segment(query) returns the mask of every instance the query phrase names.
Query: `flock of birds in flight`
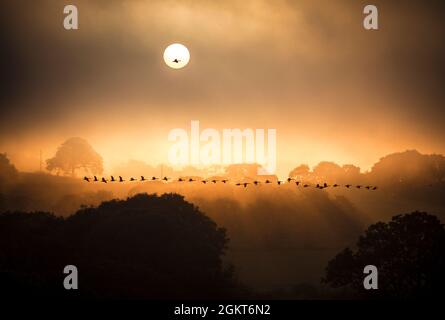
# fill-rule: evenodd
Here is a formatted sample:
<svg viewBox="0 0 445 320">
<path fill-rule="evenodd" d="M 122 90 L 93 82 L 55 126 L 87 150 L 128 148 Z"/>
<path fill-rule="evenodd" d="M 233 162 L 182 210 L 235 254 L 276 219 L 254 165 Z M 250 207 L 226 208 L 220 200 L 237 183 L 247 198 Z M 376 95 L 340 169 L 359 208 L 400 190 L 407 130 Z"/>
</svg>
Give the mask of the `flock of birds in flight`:
<svg viewBox="0 0 445 320">
<path fill-rule="evenodd" d="M 190 182 L 200 182 L 204 184 L 211 183 L 216 184 L 218 181 L 225 184 L 229 182 L 228 178 L 219 180 L 215 179 L 208 180 L 208 179 L 201 180 L 190 178 L 180 178 L 176 180 L 167 177 L 159 178 L 154 176 L 150 179 L 148 179 L 141 175 L 140 180 L 133 177 L 129 179 L 130 182 L 141 181 L 165 181 Z M 300 186 L 304 188 L 314 187 L 321 190 L 329 187 L 336 188 L 343 187 L 341 186 L 343 185 L 335 184 L 330 185 L 326 183 L 313 185 L 307 183 L 303 183 L 293 178 L 287 178 L 287 183 L 292 183 L 293 181 L 298 188 Z M 125 182 L 122 176 L 118 176 L 118 180 L 112 175 L 108 181 L 104 176 L 100 179 L 95 176 L 92 178 L 86 176 L 82 179 L 87 182 L 99 182 L 103 183 L 114 182 Z M 239 182 L 234 185 L 238 186 L 242 186 L 246 189 L 248 185 L 253 185 L 257 186 L 261 184 L 274 184 L 281 185 L 285 183 L 285 181 L 277 180 L 279 181 L 274 182 L 270 180 L 260 181 L 255 180 L 251 182 Z M 351 188 L 372 190 L 376 190 L 379 188 L 377 186 L 365 185 L 357 185 L 347 184 L 343 186 L 344 187 L 349 189 Z"/>
</svg>

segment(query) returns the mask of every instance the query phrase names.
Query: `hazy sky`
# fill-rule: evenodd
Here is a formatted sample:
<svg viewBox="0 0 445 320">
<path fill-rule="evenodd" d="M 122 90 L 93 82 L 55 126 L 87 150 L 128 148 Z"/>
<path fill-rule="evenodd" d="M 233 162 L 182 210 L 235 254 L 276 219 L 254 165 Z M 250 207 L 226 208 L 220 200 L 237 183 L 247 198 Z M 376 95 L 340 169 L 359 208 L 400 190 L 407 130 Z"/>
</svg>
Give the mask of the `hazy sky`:
<svg viewBox="0 0 445 320">
<path fill-rule="evenodd" d="M 427 153 L 445 153 L 445 92 L 443 88 L 445 73 L 445 5 L 443 1 L 376 1 L 340 0 L 268 1 L 264 0 L 222 1 L 141 1 L 94 0 L 86 1 L 10 1 L 0 3 L 1 76 L 0 151 L 6 151 L 21 170 L 38 169 L 39 149 L 47 159 L 66 138 L 76 136 L 85 137 L 104 158 L 107 168 L 132 158 L 156 164 L 165 161 L 170 144 L 166 138 L 172 128 L 189 128 L 191 120 L 200 120 L 202 128 L 276 128 L 277 132 L 279 172 L 286 173 L 299 163 L 315 164 L 322 160 L 357 164 L 366 170 L 384 154 L 414 148 Z M 168 69 L 162 58 L 165 47 L 177 41 L 189 47 L 191 58 L 189 65 L 181 70 Z M 378 6 L 380 31 L 367 31 L 362 27 L 364 5 L 371 3 Z M 66 31 L 63 27 L 63 6 L 74 3 L 79 8 L 79 31 Z"/>
</svg>

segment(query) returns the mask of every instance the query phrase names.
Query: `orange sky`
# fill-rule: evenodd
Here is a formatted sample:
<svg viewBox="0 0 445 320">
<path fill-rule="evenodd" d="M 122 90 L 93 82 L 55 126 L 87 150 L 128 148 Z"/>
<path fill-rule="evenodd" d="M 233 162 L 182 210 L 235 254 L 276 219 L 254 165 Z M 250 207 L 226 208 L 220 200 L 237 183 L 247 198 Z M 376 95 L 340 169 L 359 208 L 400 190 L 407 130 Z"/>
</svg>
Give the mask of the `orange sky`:
<svg viewBox="0 0 445 320">
<path fill-rule="evenodd" d="M 362 26 L 364 1 L 301 1 L 297 2 L 252 0 L 215 2 L 201 1 L 69 1 L 78 6 L 80 30 L 67 32 L 62 27 L 63 2 L 43 1 L 38 4 L 18 1 L 1 8 L 3 29 L 11 32 L 0 36 L 10 63 L 3 69 L 2 82 L 9 88 L 1 100 L 0 129 L 0 152 L 7 152 L 20 170 L 37 170 L 39 165 L 39 149 L 45 159 L 53 155 L 58 145 L 71 136 L 84 137 L 104 157 L 106 170 L 132 158 L 154 164 L 167 161 L 168 133 L 173 128 L 189 129 L 191 120 L 199 120 L 202 128 L 277 128 L 278 173 L 283 176 L 300 162 L 313 165 L 322 160 L 356 164 L 366 170 L 383 155 L 414 148 L 426 153 L 445 153 L 443 98 L 444 53 L 442 19 L 438 13 L 443 5 L 439 2 L 423 7 L 419 1 L 405 1 L 403 6 L 385 1 L 374 1 L 379 9 L 381 30 L 365 31 Z M 184 43 L 190 49 L 191 61 L 183 70 L 171 70 L 162 61 L 163 49 L 172 42 Z M 25 4 L 33 9 L 23 10 Z"/>
</svg>

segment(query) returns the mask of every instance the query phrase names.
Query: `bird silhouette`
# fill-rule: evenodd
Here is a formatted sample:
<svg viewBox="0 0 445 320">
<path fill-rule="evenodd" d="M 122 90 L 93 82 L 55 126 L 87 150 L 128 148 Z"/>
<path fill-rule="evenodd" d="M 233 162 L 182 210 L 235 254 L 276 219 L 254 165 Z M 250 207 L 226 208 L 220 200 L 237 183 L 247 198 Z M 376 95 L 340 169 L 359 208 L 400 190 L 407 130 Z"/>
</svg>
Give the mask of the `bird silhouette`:
<svg viewBox="0 0 445 320">
<path fill-rule="evenodd" d="M 178 60 L 177 58 L 175 59 L 171 62 L 178 63 L 182 60 Z"/>
<path fill-rule="evenodd" d="M 375 186 L 371 189 L 373 190 L 377 190 L 378 188 L 379 187 Z"/>
<path fill-rule="evenodd" d="M 121 177 L 123 176 L 119 176 L 119 182 L 124 182 L 125 180 Z"/>
<path fill-rule="evenodd" d="M 295 183 L 297 187 L 298 186 L 300 185 L 300 181 L 296 181 Z"/>
<path fill-rule="evenodd" d="M 347 188 L 349 188 L 353 185 L 348 184 L 344 186 Z"/>
<path fill-rule="evenodd" d="M 151 180 L 153 181 L 158 180 L 158 178 L 154 176 L 152 176 Z"/>
<path fill-rule="evenodd" d="M 361 189 L 363 187 L 361 185 L 357 185 L 356 187 L 357 189 Z"/>
<path fill-rule="evenodd" d="M 116 181 L 114 177 L 115 176 L 110 176 L 111 179 L 110 182 L 115 182 Z"/>
<path fill-rule="evenodd" d="M 131 176 L 130 181 L 136 181 L 136 179 L 132 177 Z"/>
<path fill-rule="evenodd" d="M 164 177 L 162 180 L 167 181 L 169 180 L 169 178 L 165 176 Z"/>
<path fill-rule="evenodd" d="M 188 182 L 192 182 L 197 181 L 191 178 L 189 178 Z"/>
<path fill-rule="evenodd" d="M 143 176 L 141 176 L 141 181 L 146 181 L 145 177 Z"/>
<path fill-rule="evenodd" d="M 99 181 L 97 177 L 95 175 L 94 177 L 94 181 L 97 182 Z"/>
<path fill-rule="evenodd" d="M 371 186 L 366 186 L 365 188 L 369 190 L 373 187 Z"/>
<path fill-rule="evenodd" d="M 306 188 L 310 186 L 309 184 L 306 184 L 302 187 Z"/>
<path fill-rule="evenodd" d="M 258 186 L 261 182 L 260 181 L 256 181 L 256 180 L 252 183 L 256 186 Z"/>
<path fill-rule="evenodd" d="M 323 186 L 323 188 L 326 188 L 330 186 L 326 183 L 324 183 Z"/>
<path fill-rule="evenodd" d="M 251 183 L 245 182 L 243 184 L 244 188 L 248 187 L 246 186 L 250 184 Z"/>
<path fill-rule="evenodd" d="M 101 182 L 106 183 L 107 183 L 107 180 L 103 177 L 102 176 Z"/>
<path fill-rule="evenodd" d="M 236 186 L 241 186 L 243 184 L 239 183 L 236 183 Z"/>
<path fill-rule="evenodd" d="M 221 182 L 226 183 L 229 181 L 227 179 L 223 179 L 222 181 L 221 179 Z"/>
<path fill-rule="evenodd" d="M 336 188 L 340 186 L 338 184 L 334 184 L 333 187 Z"/>
<path fill-rule="evenodd" d="M 215 184 L 218 180 L 214 179 L 212 180 L 210 181 Z"/>
<path fill-rule="evenodd" d="M 181 177 L 180 179 L 179 177 L 178 182 L 183 182 L 184 181 Z"/>
<path fill-rule="evenodd" d="M 277 183 L 279 185 L 280 185 L 284 182 L 279 180 L 278 180 Z"/>
<path fill-rule="evenodd" d="M 201 182 L 204 184 L 208 183 L 207 182 L 207 180 L 202 180 Z"/>
<path fill-rule="evenodd" d="M 90 179 L 89 178 L 85 176 L 83 179 L 85 181 L 90 182 Z"/>
<path fill-rule="evenodd" d="M 293 178 L 289 178 L 291 177 L 287 178 L 287 182 L 289 183 L 293 180 L 296 180 Z"/>
<path fill-rule="evenodd" d="M 273 183 L 269 180 L 266 180 L 265 183 L 266 184 L 268 184 Z"/>
</svg>

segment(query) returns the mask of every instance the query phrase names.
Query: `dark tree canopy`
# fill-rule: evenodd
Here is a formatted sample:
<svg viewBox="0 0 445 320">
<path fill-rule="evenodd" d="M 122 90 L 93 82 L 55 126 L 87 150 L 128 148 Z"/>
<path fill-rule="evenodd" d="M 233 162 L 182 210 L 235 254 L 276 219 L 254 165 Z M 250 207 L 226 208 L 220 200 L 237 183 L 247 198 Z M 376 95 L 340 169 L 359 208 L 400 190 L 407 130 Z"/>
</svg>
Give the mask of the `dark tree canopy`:
<svg viewBox="0 0 445 320">
<path fill-rule="evenodd" d="M 445 277 L 443 273 L 445 269 L 445 229 L 436 216 L 422 212 L 413 212 L 415 213 L 394 216 L 391 221 L 387 223 L 379 222 L 370 226 L 359 239 L 355 253 L 349 247 L 342 251 L 332 260 L 328 264 L 323 282 L 335 288 L 342 287 L 349 287 L 358 293 L 365 296 L 369 295 L 377 297 L 396 298 L 430 297 L 442 291 L 445 284 Z M 363 285 L 363 268 L 367 265 L 375 265 L 378 269 L 378 290 L 364 290 Z"/>
<path fill-rule="evenodd" d="M 226 297 L 231 286 L 231 273 L 224 268 L 222 260 L 228 241 L 225 230 L 220 228 L 193 205 L 185 201 L 182 196 L 174 194 L 154 195 L 140 194 L 126 200 L 114 200 L 102 203 L 98 208 L 83 208 L 67 219 L 57 218 L 47 213 L 7 213 L 0 215 L 0 276 L 15 284 L 19 283 L 30 292 L 37 292 L 43 287 L 51 295 L 67 295 L 62 285 L 63 277 L 63 266 L 73 264 L 79 269 L 79 287 L 78 294 L 84 297 L 139 298 L 210 298 L 222 295 Z M 14 270 L 13 274 L 1 273 L 5 270 Z"/>
<path fill-rule="evenodd" d="M 101 174 L 103 171 L 103 159 L 92 147 L 85 139 L 74 137 L 67 140 L 59 147 L 54 157 L 47 160 L 47 170 L 59 172 L 73 176 L 75 175 L 76 170 L 82 169 L 86 172 L 93 174 Z"/>
</svg>

